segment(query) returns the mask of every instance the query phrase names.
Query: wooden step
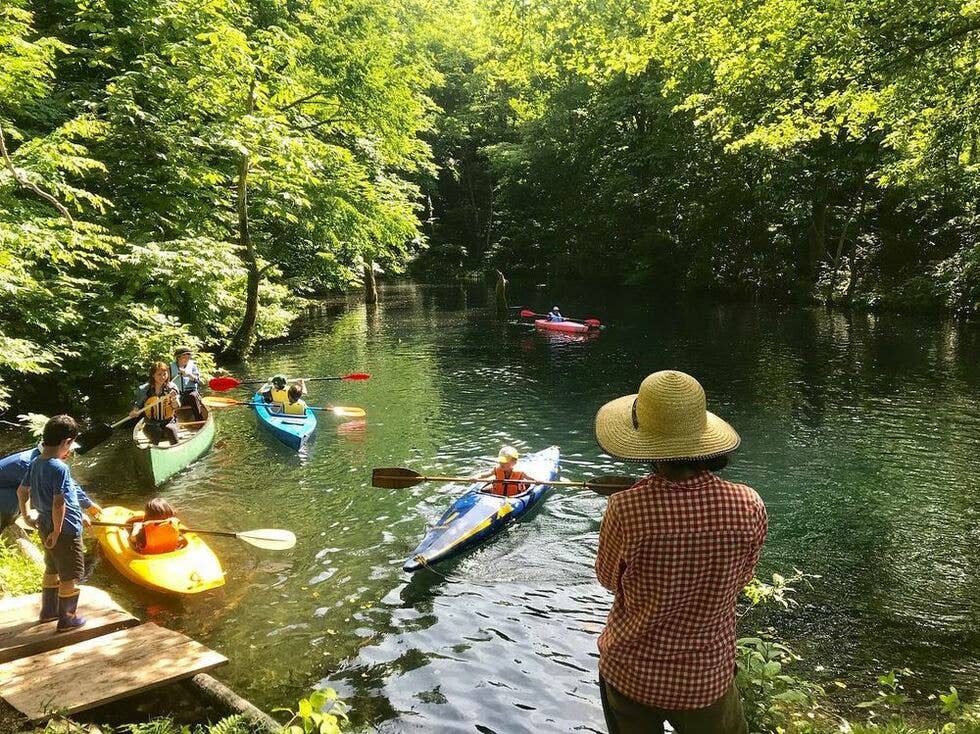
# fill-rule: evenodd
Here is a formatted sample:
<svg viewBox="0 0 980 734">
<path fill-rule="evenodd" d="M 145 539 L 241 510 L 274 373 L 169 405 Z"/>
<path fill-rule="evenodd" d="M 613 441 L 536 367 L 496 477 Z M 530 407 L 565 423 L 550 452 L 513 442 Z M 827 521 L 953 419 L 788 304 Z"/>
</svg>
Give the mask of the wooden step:
<svg viewBox="0 0 980 734">
<path fill-rule="evenodd" d="M 227 662 L 225 657 L 180 633 L 147 623 L 5 663 L 0 666 L 0 692 L 5 700 L 33 722 L 43 721 L 56 713 L 72 714 L 193 676 Z"/>
<path fill-rule="evenodd" d="M 93 587 L 81 586 L 80 606 L 79 613 L 89 621 L 84 627 L 61 633 L 55 632 L 56 622 L 39 623 L 38 619 L 41 603 L 39 594 L 11 597 L 0 600 L 0 663 L 62 647 L 139 624 L 139 620 L 118 606 L 105 591 Z M 0 685 L 4 679 L 0 677 Z"/>
</svg>

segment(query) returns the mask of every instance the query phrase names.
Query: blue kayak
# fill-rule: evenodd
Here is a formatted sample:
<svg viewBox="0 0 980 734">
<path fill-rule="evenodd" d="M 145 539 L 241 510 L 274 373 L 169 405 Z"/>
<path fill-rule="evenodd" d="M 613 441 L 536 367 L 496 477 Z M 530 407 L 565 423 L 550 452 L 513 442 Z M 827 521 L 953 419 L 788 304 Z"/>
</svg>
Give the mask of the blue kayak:
<svg viewBox="0 0 980 734">
<path fill-rule="evenodd" d="M 302 450 L 316 430 L 317 422 L 314 411 L 307 408 L 304 415 L 288 415 L 273 411 L 264 403 L 260 394 L 256 393 L 253 399 L 257 416 L 260 424 L 272 433 L 276 438 L 297 451 Z"/>
<path fill-rule="evenodd" d="M 510 497 L 494 495 L 481 491 L 489 486 L 485 481 L 473 485 L 447 509 L 406 560 L 403 567 L 405 571 L 413 572 L 435 563 L 455 558 L 495 536 L 539 504 L 551 488 L 547 485 L 529 485 L 529 489 L 521 494 Z M 530 478 L 544 481 L 557 479 L 559 472 L 559 448 L 554 446 L 539 452 L 527 455 L 518 461 L 516 467 Z"/>
</svg>

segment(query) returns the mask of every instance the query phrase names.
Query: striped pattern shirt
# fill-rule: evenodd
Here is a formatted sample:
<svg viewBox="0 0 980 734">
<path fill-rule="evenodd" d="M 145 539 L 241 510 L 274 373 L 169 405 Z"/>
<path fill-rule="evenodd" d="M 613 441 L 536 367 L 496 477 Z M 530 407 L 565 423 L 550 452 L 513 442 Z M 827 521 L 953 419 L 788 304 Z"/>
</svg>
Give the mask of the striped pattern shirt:
<svg viewBox="0 0 980 734">
<path fill-rule="evenodd" d="M 611 495 L 601 527 L 596 567 L 598 580 L 614 594 L 614 602 L 599 641 L 599 670 L 605 680 L 625 696 L 647 706 L 685 711 L 705 707 L 721 697 L 733 681 L 735 661 L 735 602 L 744 585 L 752 578 L 767 532 L 767 517 L 764 504 L 754 489 L 724 480 L 705 470 L 686 480 L 670 481 L 652 473 L 628 490 Z"/>
</svg>

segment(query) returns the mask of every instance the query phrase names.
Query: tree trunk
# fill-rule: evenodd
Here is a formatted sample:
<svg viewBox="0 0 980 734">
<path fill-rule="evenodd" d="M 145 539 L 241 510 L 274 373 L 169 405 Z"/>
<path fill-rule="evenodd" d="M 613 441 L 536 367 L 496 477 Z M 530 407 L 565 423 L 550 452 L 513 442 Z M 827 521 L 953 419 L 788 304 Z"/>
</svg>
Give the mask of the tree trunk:
<svg viewBox="0 0 980 734">
<path fill-rule="evenodd" d="M 508 314 L 508 305 L 506 291 L 507 281 L 503 274 L 500 270 L 496 270 L 495 298 L 496 306 L 496 311 L 499 318 L 505 318 Z"/>
<path fill-rule="evenodd" d="M 378 302 L 378 298 L 373 259 L 370 259 L 365 262 L 364 269 L 365 304 L 374 304 Z"/>
<path fill-rule="evenodd" d="M 254 345 L 255 339 L 255 327 L 257 319 L 259 287 L 261 275 L 253 245 L 250 237 L 247 195 L 247 179 L 251 160 L 246 154 L 240 161 L 238 167 L 237 206 L 239 225 L 239 244 L 242 250 L 242 258 L 247 269 L 246 302 L 245 310 L 241 324 L 235 334 L 227 351 L 229 356 L 240 359 L 246 356 Z"/>
<path fill-rule="evenodd" d="M 247 189 L 250 166 L 250 155 L 247 153 L 240 158 L 237 168 L 237 204 L 239 245 L 241 249 L 243 261 L 247 269 L 246 300 L 245 311 L 240 325 L 226 351 L 226 355 L 233 358 L 241 359 L 249 353 L 255 342 L 255 327 L 257 319 L 259 288 L 261 277 L 256 254 L 250 235 L 248 209 Z M 246 107 L 249 114 L 255 110 L 255 81 L 254 76 L 249 85 L 248 97 Z"/>
</svg>

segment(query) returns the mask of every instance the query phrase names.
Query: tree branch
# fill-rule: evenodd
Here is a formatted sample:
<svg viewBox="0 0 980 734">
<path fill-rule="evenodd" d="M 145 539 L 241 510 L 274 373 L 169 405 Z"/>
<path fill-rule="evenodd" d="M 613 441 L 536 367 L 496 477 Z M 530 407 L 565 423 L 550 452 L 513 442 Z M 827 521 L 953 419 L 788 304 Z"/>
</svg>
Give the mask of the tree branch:
<svg viewBox="0 0 980 734">
<path fill-rule="evenodd" d="M 0 154 L 3 158 L 6 166 L 11 173 L 14 179 L 21 187 L 29 190 L 53 206 L 62 216 L 68 220 L 73 229 L 75 226 L 75 222 L 70 213 L 61 202 L 60 202 L 52 195 L 43 190 L 35 184 L 22 176 L 17 170 L 7 149 L 5 142 L 5 134 L 1 124 L 0 126 Z"/>
</svg>

